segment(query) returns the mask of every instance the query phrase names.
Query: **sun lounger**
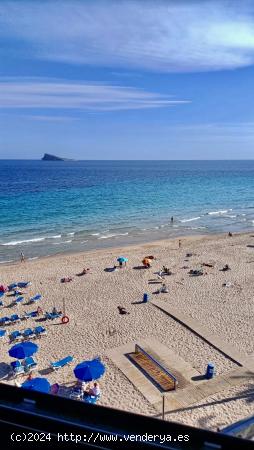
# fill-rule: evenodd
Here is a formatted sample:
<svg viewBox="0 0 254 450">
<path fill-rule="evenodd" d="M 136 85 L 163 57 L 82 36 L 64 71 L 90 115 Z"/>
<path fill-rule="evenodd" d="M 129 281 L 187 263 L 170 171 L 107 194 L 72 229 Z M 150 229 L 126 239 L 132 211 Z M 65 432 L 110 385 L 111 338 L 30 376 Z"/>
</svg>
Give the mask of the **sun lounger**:
<svg viewBox="0 0 254 450">
<path fill-rule="evenodd" d="M 24 319 L 33 318 L 37 317 L 38 315 L 37 311 L 34 311 L 30 312 L 26 312 L 23 317 Z"/>
<path fill-rule="evenodd" d="M 38 301 L 42 298 L 42 295 L 40 294 L 36 294 L 35 296 L 30 298 L 30 302 L 32 303 L 36 303 Z"/>
<path fill-rule="evenodd" d="M 0 297 L 3 297 L 5 293 L 2 291 L 0 291 Z"/>
<path fill-rule="evenodd" d="M 53 320 L 58 318 L 62 316 L 62 313 L 58 313 L 54 314 L 55 313 L 50 313 L 46 312 L 45 314 L 45 318 L 49 320 Z"/>
<path fill-rule="evenodd" d="M 31 285 L 31 282 L 18 282 L 17 285 L 19 288 L 25 288 Z"/>
<path fill-rule="evenodd" d="M 4 307 L 4 305 L 3 301 L 0 301 L 0 307 Z"/>
<path fill-rule="evenodd" d="M 47 332 L 45 328 L 41 326 L 36 327 L 34 328 L 34 332 L 37 337 L 39 337 L 43 335 L 47 335 Z"/>
<path fill-rule="evenodd" d="M 11 283 L 8 287 L 8 289 L 9 291 L 13 290 L 18 287 L 18 283 Z"/>
<path fill-rule="evenodd" d="M 14 361 L 9 365 L 11 365 L 12 373 L 15 377 L 19 375 L 21 375 L 25 373 L 25 369 L 24 368 L 19 360 L 15 361 Z"/>
<path fill-rule="evenodd" d="M 30 339 L 34 337 L 35 337 L 35 335 L 34 331 L 30 328 L 26 329 L 22 332 L 24 339 Z"/>
<path fill-rule="evenodd" d="M 11 323 L 16 323 L 21 321 L 21 318 L 18 316 L 20 315 L 14 314 L 10 316 L 10 319 Z"/>
<path fill-rule="evenodd" d="M 23 338 L 22 333 L 21 335 L 20 331 L 15 331 L 11 333 L 10 332 L 9 338 L 11 343 L 12 342 L 17 341 L 21 341 Z"/>
<path fill-rule="evenodd" d="M 6 333 L 6 330 L 0 330 L 0 338 L 4 337 Z"/>
<path fill-rule="evenodd" d="M 37 362 L 31 357 L 27 357 L 26 359 L 25 357 L 24 364 L 24 368 L 25 372 L 29 372 L 36 369 L 37 365 Z"/>
<path fill-rule="evenodd" d="M 20 304 L 22 301 L 23 303 L 24 297 L 20 296 L 21 297 L 16 298 L 13 303 L 14 307 L 16 304 L 16 306 Z"/>
<path fill-rule="evenodd" d="M 73 360 L 74 358 L 72 356 L 68 356 L 63 359 L 56 362 L 52 362 L 50 363 L 51 367 L 53 370 L 57 370 L 65 366 L 66 365 L 70 364 Z"/>
<path fill-rule="evenodd" d="M 11 321 L 9 317 L 4 317 L 0 318 L 0 324 L 2 325 L 6 325 L 10 323 Z"/>
</svg>

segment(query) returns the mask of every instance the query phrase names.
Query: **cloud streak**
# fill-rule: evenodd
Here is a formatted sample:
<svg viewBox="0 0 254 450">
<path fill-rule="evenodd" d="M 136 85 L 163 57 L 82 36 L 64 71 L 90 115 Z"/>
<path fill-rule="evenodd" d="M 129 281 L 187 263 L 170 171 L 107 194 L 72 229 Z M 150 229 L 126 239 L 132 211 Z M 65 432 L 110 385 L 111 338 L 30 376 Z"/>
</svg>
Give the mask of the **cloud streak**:
<svg viewBox="0 0 254 450">
<path fill-rule="evenodd" d="M 115 111 L 162 108 L 188 103 L 189 101 L 170 98 L 164 95 L 149 92 L 136 88 L 110 85 L 106 84 L 77 82 L 56 81 L 52 82 L 26 78 L 22 80 L 12 79 L 6 79 L 0 82 L 0 108 L 5 109 L 26 109 L 84 111 L 90 112 L 97 111 Z"/>
<path fill-rule="evenodd" d="M 209 1 L 187 1 L 171 2 L 156 0 L 139 1 L 123 0 L 96 0 L 89 2 L 75 0 L 67 1 L 47 0 L 35 2 L 23 0 L 15 1 L 7 1 L 0 3 L 0 38 L 10 40 L 10 51 L 23 57 L 77 64 L 95 65 L 104 67 L 165 72 L 187 72 L 221 70 L 248 66 L 254 64 L 254 6 L 252 2 Z"/>
</svg>

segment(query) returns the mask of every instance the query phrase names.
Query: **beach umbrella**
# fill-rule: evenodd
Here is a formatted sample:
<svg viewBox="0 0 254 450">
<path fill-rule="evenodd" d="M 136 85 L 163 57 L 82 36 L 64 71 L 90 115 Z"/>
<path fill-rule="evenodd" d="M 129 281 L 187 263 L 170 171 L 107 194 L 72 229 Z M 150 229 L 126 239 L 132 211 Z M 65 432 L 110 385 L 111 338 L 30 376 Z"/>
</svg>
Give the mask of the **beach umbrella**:
<svg viewBox="0 0 254 450">
<path fill-rule="evenodd" d="M 105 371 L 105 367 L 103 363 L 98 358 L 90 361 L 85 361 L 77 365 L 74 370 L 75 377 L 80 380 L 88 382 L 99 378 L 103 375 Z"/>
<path fill-rule="evenodd" d="M 122 257 L 120 257 L 116 260 L 121 263 L 126 262 L 128 262 L 128 258 L 124 257 L 120 256 Z"/>
<path fill-rule="evenodd" d="M 35 344 L 31 342 L 23 342 L 25 343 L 20 343 L 13 346 L 8 352 L 11 357 L 19 359 L 23 359 L 27 357 L 31 356 L 38 351 L 39 347 Z"/>
<path fill-rule="evenodd" d="M 31 390 L 36 391 L 47 393 L 49 393 L 51 387 L 49 381 L 45 378 L 36 377 L 36 378 L 29 380 L 25 381 L 21 386 L 23 388 Z"/>
</svg>

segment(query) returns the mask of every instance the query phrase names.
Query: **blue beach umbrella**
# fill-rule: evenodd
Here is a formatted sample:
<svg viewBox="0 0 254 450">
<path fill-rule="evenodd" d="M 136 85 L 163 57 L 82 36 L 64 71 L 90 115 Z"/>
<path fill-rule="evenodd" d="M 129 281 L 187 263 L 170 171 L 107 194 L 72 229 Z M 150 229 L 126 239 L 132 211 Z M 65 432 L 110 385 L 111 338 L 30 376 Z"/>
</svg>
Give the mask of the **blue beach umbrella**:
<svg viewBox="0 0 254 450">
<path fill-rule="evenodd" d="M 128 258 L 124 257 L 122 257 L 122 256 L 118 258 L 117 261 L 123 263 L 124 262 L 128 262 Z"/>
<path fill-rule="evenodd" d="M 38 377 L 33 379 L 25 381 L 21 386 L 23 388 L 29 389 L 30 390 L 42 392 L 47 393 L 49 393 L 51 387 L 49 382 L 46 378 L 42 378 Z"/>
<path fill-rule="evenodd" d="M 103 375 L 105 371 L 105 367 L 102 362 L 98 359 L 95 359 L 91 361 L 85 361 L 77 365 L 74 370 L 75 377 L 80 380 L 88 382 L 99 378 Z"/>
<path fill-rule="evenodd" d="M 20 343 L 13 346 L 8 352 L 11 357 L 19 359 L 23 359 L 27 357 L 31 356 L 38 351 L 39 347 L 35 344 L 31 342 L 23 342 L 25 343 Z"/>
</svg>

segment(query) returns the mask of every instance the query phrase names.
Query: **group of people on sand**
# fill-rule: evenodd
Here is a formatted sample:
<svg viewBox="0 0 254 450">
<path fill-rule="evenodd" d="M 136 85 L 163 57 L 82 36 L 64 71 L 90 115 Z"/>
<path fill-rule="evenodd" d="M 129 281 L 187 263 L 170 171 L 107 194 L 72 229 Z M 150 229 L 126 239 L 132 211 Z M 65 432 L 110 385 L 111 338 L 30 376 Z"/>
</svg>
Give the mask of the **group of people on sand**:
<svg viewBox="0 0 254 450">
<path fill-rule="evenodd" d="M 81 272 L 77 274 L 77 276 L 81 276 L 91 273 L 90 268 L 84 268 Z M 62 283 L 67 283 L 73 281 L 73 278 L 71 277 L 63 277 L 61 280 Z"/>
<path fill-rule="evenodd" d="M 88 384 L 80 380 L 78 380 L 74 388 L 74 390 L 81 392 L 84 396 L 94 396 L 98 397 L 100 394 L 101 393 L 99 384 L 98 382 L 94 382 L 92 386 L 92 387 Z"/>
</svg>

